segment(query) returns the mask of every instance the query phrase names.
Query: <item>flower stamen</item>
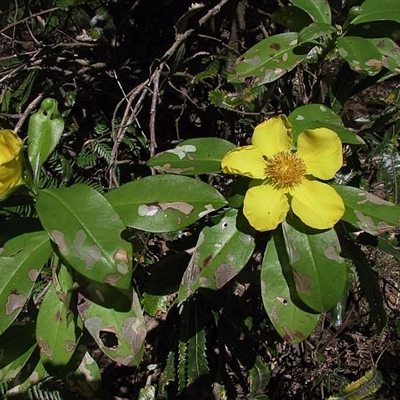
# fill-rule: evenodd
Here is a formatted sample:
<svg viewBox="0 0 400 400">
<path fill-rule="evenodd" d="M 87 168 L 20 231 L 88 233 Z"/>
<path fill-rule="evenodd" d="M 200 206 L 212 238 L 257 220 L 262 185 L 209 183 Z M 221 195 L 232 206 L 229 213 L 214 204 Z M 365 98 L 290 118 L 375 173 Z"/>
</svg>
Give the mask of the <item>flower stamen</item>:
<svg viewBox="0 0 400 400">
<path fill-rule="evenodd" d="M 283 151 L 277 153 L 266 161 L 266 173 L 271 180 L 273 184 L 280 188 L 286 188 L 291 189 L 299 184 L 304 176 L 307 170 L 306 166 L 303 160 L 294 153 Z"/>
</svg>

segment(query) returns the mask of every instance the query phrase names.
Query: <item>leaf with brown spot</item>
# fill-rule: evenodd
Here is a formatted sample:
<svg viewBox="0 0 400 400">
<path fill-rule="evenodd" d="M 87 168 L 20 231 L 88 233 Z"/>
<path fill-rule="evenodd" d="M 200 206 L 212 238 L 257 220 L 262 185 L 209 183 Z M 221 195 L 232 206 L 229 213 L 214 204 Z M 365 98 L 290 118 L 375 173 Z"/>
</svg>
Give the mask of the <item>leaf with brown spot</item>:
<svg viewBox="0 0 400 400">
<path fill-rule="evenodd" d="M 51 245 L 48 235 L 44 232 L 32 232 L 14 238 L 5 243 L 3 252 L 0 255 L 0 311 L 0 335 L 6 330 L 19 314 L 26 302 L 30 297 L 37 277 L 50 256 L 52 251 Z"/>
<path fill-rule="evenodd" d="M 237 229 L 237 220 L 238 210 L 231 209 L 225 213 L 217 225 L 210 227 L 205 227 L 201 232 L 194 252 L 182 280 L 178 295 L 178 302 L 184 301 L 200 287 L 205 287 L 216 290 L 219 289 L 232 279 L 244 268 L 252 253 L 255 246 L 253 237 Z"/>
</svg>

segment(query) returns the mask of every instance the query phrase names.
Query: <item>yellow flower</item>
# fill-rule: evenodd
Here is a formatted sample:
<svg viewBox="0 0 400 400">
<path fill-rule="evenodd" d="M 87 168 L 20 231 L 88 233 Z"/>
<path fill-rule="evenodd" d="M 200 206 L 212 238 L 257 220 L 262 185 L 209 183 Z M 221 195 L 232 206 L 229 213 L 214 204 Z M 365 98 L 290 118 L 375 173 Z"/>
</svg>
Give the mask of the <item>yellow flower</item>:
<svg viewBox="0 0 400 400">
<path fill-rule="evenodd" d="M 343 216 L 345 208 L 342 200 L 338 193 L 330 186 L 315 179 L 327 180 L 332 179 L 343 163 L 342 146 L 340 139 L 334 131 L 324 128 L 306 130 L 298 135 L 296 152 L 291 151 L 292 145 L 291 126 L 285 115 L 281 115 L 260 124 L 255 128 L 251 145 L 236 148 L 227 153 L 222 160 L 222 173 L 236 174 L 253 178 L 244 200 L 243 210 L 244 214 L 252 226 L 259 231 L 266 231 L 274 229 L 285 219 L 290 208 L 308 226 L 318 229 L 329 229 Z"/>
<path fill-rule="evenodd" d="M 21 183 L 22 179 L 22 158 L 20 154 L 22 146 L 22 141 L 12 130 L 0 130 L 0 196 L 5 195 L 8 190 Z"/>
</svg>

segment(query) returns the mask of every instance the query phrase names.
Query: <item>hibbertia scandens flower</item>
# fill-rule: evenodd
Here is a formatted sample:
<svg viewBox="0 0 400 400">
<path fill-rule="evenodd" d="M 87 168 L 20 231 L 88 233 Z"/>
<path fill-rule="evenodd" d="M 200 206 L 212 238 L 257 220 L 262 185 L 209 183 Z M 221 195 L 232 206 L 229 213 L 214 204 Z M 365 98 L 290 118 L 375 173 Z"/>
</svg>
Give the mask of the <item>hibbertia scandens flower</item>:
<svg viewBox="0 0 400 400">
<path fill-rule="evenodd" d="M 318 229 L 325 229 L 332 228 L 343 216 L 345 208 L 342 200 L 338 193 L 329 185 L 318 180 L 331 180 L 343 164 L 342 145 L 341 140 L 335 132 L 326 128 L 308 129 L 298 135 L 296 146 L 297 150 L 293 152 L 291 126 L 286 116 L 281 115 L 270 119 L 258 125 L 253 133 L 251 145 L 236 148 L 227 153 L 221 161 L 222 172 L 250 177 L 252 180 L 244 198 L 243 211 L 250 224 L 259 231 L 266 231 L 275 229 L 285 218 L 290 209 L 308 226 Z"/>
</svg>

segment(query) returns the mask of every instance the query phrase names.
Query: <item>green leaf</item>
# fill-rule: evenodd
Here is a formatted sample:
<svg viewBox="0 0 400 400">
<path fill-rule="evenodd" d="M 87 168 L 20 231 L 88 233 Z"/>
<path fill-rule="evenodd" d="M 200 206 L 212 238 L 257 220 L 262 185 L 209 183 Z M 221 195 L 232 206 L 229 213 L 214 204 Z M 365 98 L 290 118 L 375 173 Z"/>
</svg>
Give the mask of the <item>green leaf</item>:
<svg viewBox="0 0 400 400">
<path fill-rule="evenodd" d="M 315 22 L 329 24 L 331 24 L 331 10 L 329 4 L 327 0 L 291 0 L 291 3 L 295 6 L 307 12 Z"/>
<path fill-rule="evenodd" d="M 254 365 L 249 372 L 249 380 L 250 392 L 253 396 L 264 390 L 268 384 L 270 380 L 271 376 L 271 371 L 268 366 L 263 360 L 261 356 L 257 356 L 255 360 Z"/>
<path fill-rule="evenodd" d="M 206 334 L 205 329 L 199 329 L 195 334 L 188 339 L 187 356 L 187 385 L 193 384 L 197 381 L 203 376 L 207 374 L 209 370 L 208 365 L 206 354 L 207 345 L 206 344 Z"/>
<path fill-rule="evenodd" d="M 49 258 L 51 254 L 51 245 L 46 232 L 32 232 L 13 238 L 5 244 L 3 252 L 0 255 L 0 276 L 2 277 L 0 281 L 0 306 L 3 311 L 0 320 L 0 335 L 4 332 L 17 317 L 29 299 L 36 280 L 46 262 Z"/>
<path fill-rule="evenodd" d="M 289 266 L 281 263 L 278 254 L 276 242 L 280 246 L 280 250 L 286 252 L 285 245 L 274 235 L 274 239 L 269 241 L 264 255 L 261 272 L 261 293 L 264 307 L 273 325 L 280 336 L 286 341 L 292 344 L 298 343 L 304 340 L 311 334 L 318 322 L 319 314 L 314 314 L 307 312 L 300 308 L 292 301 L 288 284 L 285 278 L 283 269 L 287 272 Z"/>
<path fill-rule="evenodd" d="M 140 362 L 144 349 L 144 342 L 146 335 L 146 328 L 144 320 L 137 295 L 133 293 L 131 309 L 126 312 L 122 312 L 109 308 L 103 307 L 86 299 L 77 306 L 85 327 L 96 342 L 100 349 L 109 357 L 113 360 L 125 366 L 132 366 L 136 365 Z"/>
<path fill-rule="evenodd" d="M 0 347 L 1 351 L 0 364 L 0 383 L 5 382 L 16 377 L 24 367 L 28 361 L 36 347 L 35 336 L 35 325 L 31 322 L 24 321 L 9 327 L 0 337 Z"/>
<path fill-rule="evenodd" d="M 190 225 L 207 214 L 220 208 L 227 204 L 225 198 L 213 187 L 199 180 L 179 175 L 155 175 L 131 182 L 107 193 L 106 197 L 113 206 L 125 224 L 130 227 L 150 232 L 167 232 L 180 230 Z"/>
<path fill-rule="evenodd" d="M 36 334 L 37 342 L 39 346 L 41 360 L 46 369 L 50 373 L 67 365 L 74 353 L 83 327 L 82 322 L 75 311 L 75 301 L 73 301 L 71 294 L 73 283 L 73 279 L 67 267 L 62 264 L 58 275 L 53 278 L 58 280 L 55 287 L 54 281 L 49 288 L 45 295 L 39 308 L 39 312 L 37 317 Z"/>
<path fill-rule="evenodd" d="M 351 25 L 361 24 L 362 23 L 383 20 L 395 21 L 400 22 L 400 4 L 398 1 L 388 0 L 365 0 L 360 7 L 360 11 L 356 17 L 351 21 Z"/>
<path fill-rule="evenodd" d="M 296 219 L 293 223 L 298 229 L 286 223 L 282 224 L 283 232 L 290 265 L 292 270 L 293 278 L 298 296 L 308 307 L 317 312 L 322 312 L 330 309 L 335 305 L 342 295 L 347 283 L 348 271 L 343 259 L 340 255 L 341 250 L 338 238 L 334 229 L 327 230 L 322 232 L 313 230 L 302 223 L 300 220 Z"/>
<path fill-rule="evenodd" d="M 150 167 L 154 167 L 156 171 L 184 175 L 195 175 L 209 173 L 215 173 L 221 171 L 221 161 L 223 157 L 227 152 L 235 147 L 233 144 L 223 139 L 215 138 L 198 138 L 183 141 L 173 149 L 167 150 L 156 155 L 146 163 Z"/>
<path fill-rule="evenodd" d="M 37 200 L 37 212 L 44 228 L 52 239 L 57 245 L 61 254 L 67 263 L 85 277 L 96 282 L 105 283 L 120 289 L 128 289 L 131 285 L 131 258 L 132 250 L 130 245 L 121 238 L 121 234 L 125 227 L 114 209 L 102 195 L 87 185 L 78 184 L 67 188 L 51 189 L 41 191 Z"/>
<path fill-rule="evenodd" d="M 235 68 L 235 73 L 230 76 L 229 82 L 241 82 L 248 78 L 254 78 L 254 84 L 261 85 L 275 81 L 293 69 L 304 59 L 305 55 L 294 54 L 293 50 L 298 44 L 298 33 L 289 32 L 281 34 L 274 35 L 261 41 L 251 48 L 242 56 L 238 59 Z"/>
<path fill-rule="evenodd" d="M 388 38 L 381 38 L 377 39 L 368 39 L 375 47 L 380 53 L 382 57 L 383 66 L 393 72 L 397 72 L 400 64 L 400 47 L 392 40 Z"/>
<path fill-rule="evenodd" d="M 253 237 L 238 230 L 237 227 L 237 219 L 238 211 L 233 209 L 227 212 L 217 225 L 210 227 L 205 227 L 200 233 L 195 249 L 183 278 L 179 291 L 177 301 L 182 302 L 195 292 L 199 287 L 203 287 L 215 290 L 219 289 L 235 276 L 243 269 L 250 257 L 254 249 L 255 245 Z"/>
<path fill-rule="evenodd" d="M 296 32 L 300 31 L 307 26 L 312 23 L 313 20 L 309 14 L 300 8 L 291 6 L 285 6 L 280 8 L 278 12 L 271 15 L 271 18 L 276 22 L 286 27 L 291 31 Z"/>
<path fill-rule="evenodd" d="M 289 121 L 293 127 L 292 131 L 295 141 L 300 133 L 307 129 L 313 129 L 323 127 L 331 129 L 337 133 L 343 143 L 346 143 L 358 145 L 365 145 L 363 139 L 352 132 L 344 128 L 342 120 L 339 115 L 332 111 L 332 110 L 321 104 L 310 104 L 296 108 L 288 117 Z"/>
<path fill-rule="evenodd" d="M 40 360 L 38 346 L 26 365 L 17 377 L 13 379 L 10 383 L 11 389 L 7 391 L 7 398 L 14 398 L 18 394 L 25 394 L 27 390 L 38 383 L 46 378 L 48 374 Z"/>
<path fill-rule="evenodd" d="M 382 58 L 381 54 L 370 40 L 360 37 L 352 36 L 338 37 L 337 44 L 339 55 L 349 64 L 350 68 L 356 72 L 363 72 L 371 76 L 378 74 L 381 70 L 383 66 Z"/>
<path fill-rule="evenodd" d="M 370 193 L 354 187 L 338 185 L 332 185 L 335 190 L 339 193 L 343 200 L 346 208 L 345 213 L 342 219 L 348 222 L 364 231 L 374 235 L 379 235 L 387 231 L 392 229 L 400 224 L 400 207 L 384 200 Z"/>
<path fill-rule="evenodd" d="M 336 28 L 330 24 L 322 23 L 313 23 L 308 26 L 302 29 L 299 33 L 298 40 L 300 44 L 304 42 L 308 42 L 337 32 Z"/>
<path fill-rule="evenodd" d="M 28 154 L 30 163 L 32 167 L 34 179 L 36 182 L 38 180 L 40 169 L 43 164 L 55 148 L 60 140 L 64 127 L 64 120 L 58 110 L 58 105 L 57 101 L 51 98 L 45 98 L 42 102 L 39 110 L 30 117 L 28 127 Z"/>
</svg>

